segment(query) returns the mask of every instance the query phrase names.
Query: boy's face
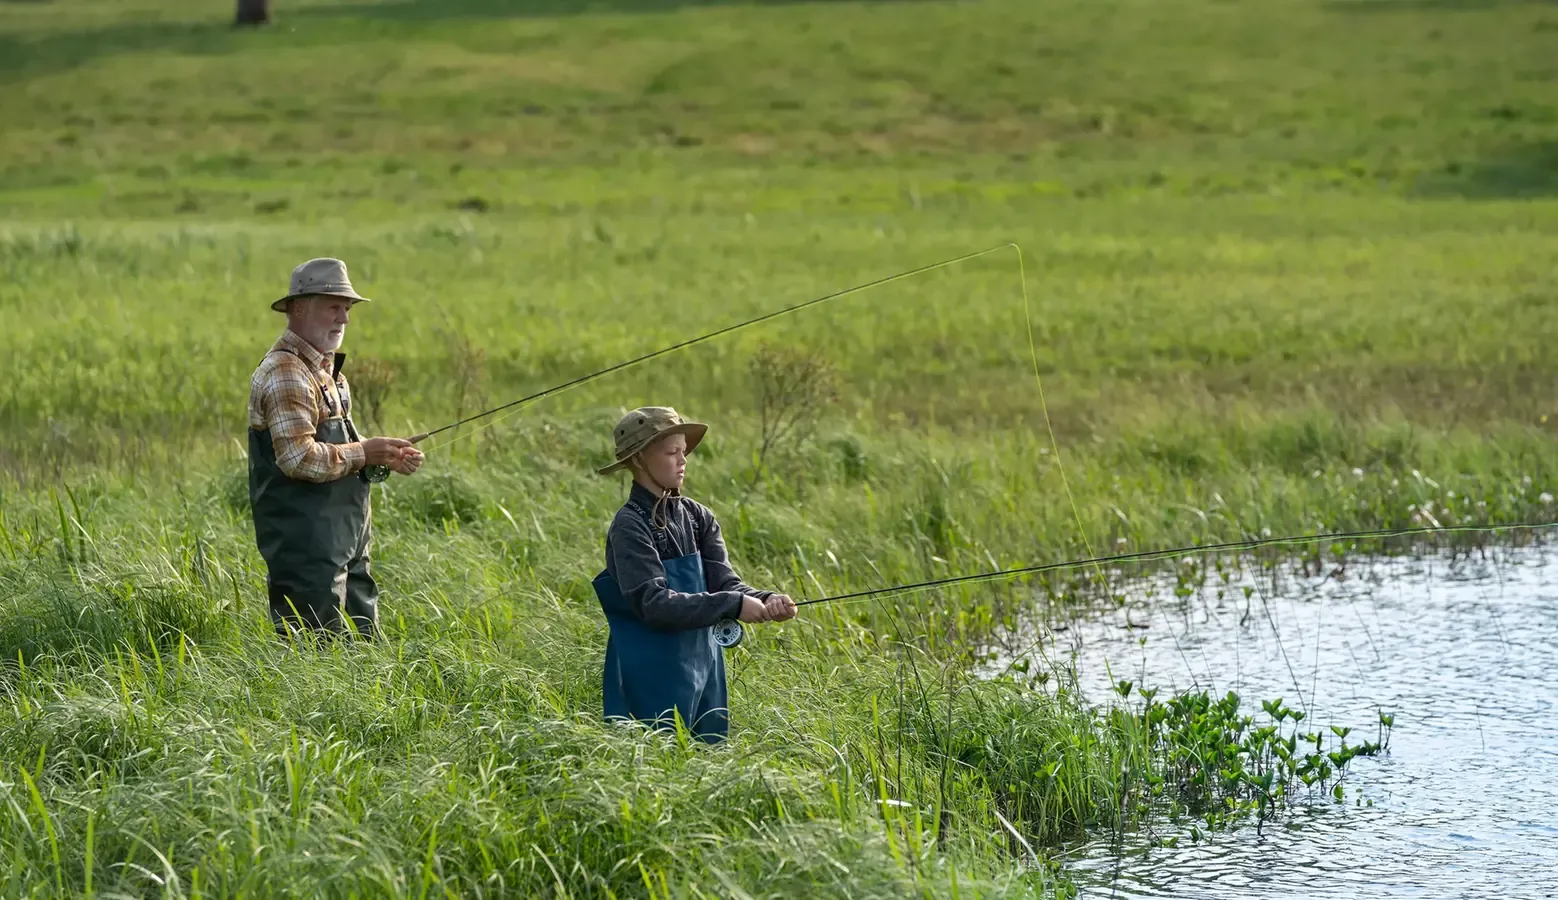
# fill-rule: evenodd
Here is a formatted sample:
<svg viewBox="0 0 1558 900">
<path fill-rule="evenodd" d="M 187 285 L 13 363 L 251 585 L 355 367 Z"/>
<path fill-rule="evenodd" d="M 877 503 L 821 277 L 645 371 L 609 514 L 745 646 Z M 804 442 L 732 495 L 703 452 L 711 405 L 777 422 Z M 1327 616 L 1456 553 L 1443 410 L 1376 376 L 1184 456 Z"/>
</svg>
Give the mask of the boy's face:
<svg viewBox="0 0 1558 900">
<path fill-rule="evenodd" d="M 662 488 L 668 490 L 681 488 L 685 478 L 687 453 L 685 436 L 681 434 L 674 434 L 656 441 L 643 451 L 640 458 L 647 474 Z"/>
</svg>

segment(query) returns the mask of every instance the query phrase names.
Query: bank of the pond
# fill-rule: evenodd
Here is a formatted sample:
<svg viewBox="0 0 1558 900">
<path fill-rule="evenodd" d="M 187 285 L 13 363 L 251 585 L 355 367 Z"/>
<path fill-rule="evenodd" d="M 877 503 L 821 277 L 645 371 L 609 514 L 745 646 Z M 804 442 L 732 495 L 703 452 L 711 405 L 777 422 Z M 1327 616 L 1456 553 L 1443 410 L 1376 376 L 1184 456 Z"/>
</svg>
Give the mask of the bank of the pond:
<svg viewBox="0 0 1558 900">
<path fill-rule="evenodd" d="M 252 535 L 231 462 L 157 481 L 100 475 L 48 494 L 8 490 L 2 504 L 0 648 L 10 663 L 0 740 L 16 774 L 2 839 L 10 850 L 6 892 L 94 888 L 143 889 L 155 879 L 219 894 L 450 891 L 640 895 L 770 887 L 777 896 L 846 888 L 852 896 L 896 896 L 911 890 L 998 896 L 1053 890 L 1055 849 L 1093 835 L 1138 829 L 1169 795 L 1148 789 L 1174 745 L 1133 719 L 1032 690 L 1028 677 L 973 678 L 968 669 L 989 637 L 1034 605 L 1032 586 L 1007 584 L 817 608 L 786 626 L 756 628 L 730 658 L 737 741 L 722 752 L 616 734 L 599 726 L 598 666 L 605 633 L 585 582 L 597 569 L 599 528 L 620 487 L 538 464 L 522 442 L 481 469 L 457 468 L 390 485 L 376 507 L 389 644 L 340 652 L 286 653 L 270 641 Z M 722 511 L 736 560 L 755 582 L 802 588 L 865 587 L 983 562 L 967 545 L 941 556 L 930 535 L 907 541 L 902 530 L 939 520 L 943 536 L 997 531 L 946 499 L 988 490 L 979 482 L 942 481 L 941 511 L 868 515 L 869 504 L 912 504 L 877 478 L 936 485 L 939 469 L 888 456 L 883 443 L 855 438 L 877 467 L 859 481 L 842 471 L 813 475 L 806 504 L 758 490 Z M 739 463 L 716 454 L 705 477 L 717 497 L 743 483 Z M 761 525 L 805 512 L 800 541 L 762 540 Z M 1539 507 L 1541 485 L 1514 478 L 1499 490 Z M 1028 538 L 1065 546 L 1064 520 Z M 826 473 L 827 442 L 806 449 Z M 569 430 L 543 425 L 529 440 Z M 1245 783 L 1233 799 L 1254 800 Z"/>
</svg>

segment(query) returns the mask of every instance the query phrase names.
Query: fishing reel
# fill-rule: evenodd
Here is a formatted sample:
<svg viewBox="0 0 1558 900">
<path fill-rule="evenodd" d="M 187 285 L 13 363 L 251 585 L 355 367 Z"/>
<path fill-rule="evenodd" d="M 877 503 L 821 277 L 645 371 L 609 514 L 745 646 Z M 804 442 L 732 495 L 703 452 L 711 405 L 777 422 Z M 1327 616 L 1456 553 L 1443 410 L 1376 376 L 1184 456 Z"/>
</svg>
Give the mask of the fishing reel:
<svg viewBox="0 0 1558 900">
<path fill-rule="evenodd" d="M 740 622 L 734 619 L 723 619 L 713 627 L 713 634 L 716 644 L 722 648 L 727 649 L 733 648 L 740 643 L 744 635 L 744 630 Z"/>
<path fill-rule="evenodd" d="M 369 465 L 360 470 L 360 477 L 366 482 L 372 484 L 384 482 L 388 478 L 391 473 L 391 469 L 387 466 L 383 465 Z"/>
</svg>

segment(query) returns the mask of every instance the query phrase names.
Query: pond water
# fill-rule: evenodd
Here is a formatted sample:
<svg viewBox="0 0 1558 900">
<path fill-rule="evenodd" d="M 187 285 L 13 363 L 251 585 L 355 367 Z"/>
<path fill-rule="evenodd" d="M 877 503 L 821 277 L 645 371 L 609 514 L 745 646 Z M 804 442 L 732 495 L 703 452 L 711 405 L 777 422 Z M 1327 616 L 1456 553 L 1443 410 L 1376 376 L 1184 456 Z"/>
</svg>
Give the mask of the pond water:
<svg viewBox="0 0 1558 900">
<path fill-rule="evenodd" d="M 1193 844 L 1185 834 L 1177 848 L 1150 847 L 1145 836 L 1091 842 L 1070 852 L 1067 866 L 1084 897 L 1274 898 L 1558 897 L 1558 718 L 1555 714 L 1553 665 L 1558 652 L 1558 560 L 1537 551 L 1505 549 L 1454 563 L 1444 556 L 1410 561 L 1375 560 L 1339 577 L 1287 578 L 1246 600 L 1242 589 L 1185 598 L 1137 595 L 1121 608 L 1075 618 L 1044 640 L 1044 653 L 1061 665 L 1074 665 L 1082 692 L 1100 702 L 1110 699 L 1110 675 L 1169 691 L 1190 688 L 1238 692 L 1248 712 L 1264 723 L 1259 701 L 1281 697 L 1288 706 L 1310 712 L 1304 726 L 1353 726 L 1352 742 L 1376 739 L 1379 710 L 1396 714 L 1388 755 L 1353 760 L 1344 802 L 1319 797 L 1294 809 L 1282 825 L 1257 834 L 1253 824 Z"/>
</svg>

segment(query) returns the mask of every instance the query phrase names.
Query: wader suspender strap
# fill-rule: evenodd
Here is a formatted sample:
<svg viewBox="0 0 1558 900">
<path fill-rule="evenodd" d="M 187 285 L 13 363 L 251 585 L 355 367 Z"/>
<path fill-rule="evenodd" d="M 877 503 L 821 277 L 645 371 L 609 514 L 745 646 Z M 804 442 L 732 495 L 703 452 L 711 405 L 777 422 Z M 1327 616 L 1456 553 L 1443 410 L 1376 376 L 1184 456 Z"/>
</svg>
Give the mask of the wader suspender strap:
<svg viewBox="0 0 1558 900">
<path fill-rule="evenodd" d="M 635 500 L 629 499 L 627 503 L 639 512 L 649 526 L 655 547 L 662 560 L 669 558 L 678 558 L 688 554 L 683 553 L 670 528 L 657 525 L 651 513 Z M 698 552 L 701 547 L 701 536 L 697 517 L 692 515 L 692 530 L 695 543 L 694 552 Z M 668 548 L 674 551 L 674 555 L 668 557 L 666 552 Z"/>
<path fill-rule="evenodd" d="M 324 398 L 326 411 L 332 415 L 328 417 L 338 417 L 344 419 L 348 417 L 348 409 L 339 392 L 339 388 L 335 381 L 335 371 L 332 371 L 328 391 L 323 383 L 319 385 L 320 394 Z M 280 349 L 295 356 L 307 366 L 309 362 L 294 348 L 287 347 Z"/>
</svg>

